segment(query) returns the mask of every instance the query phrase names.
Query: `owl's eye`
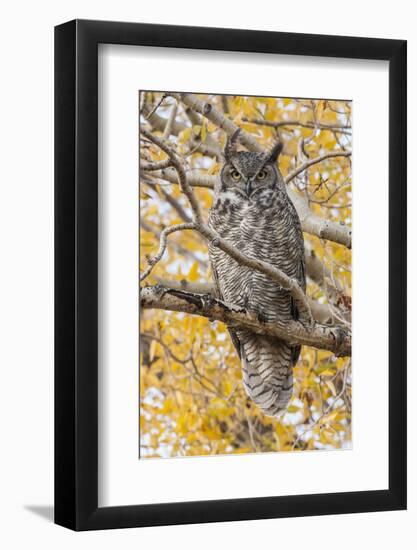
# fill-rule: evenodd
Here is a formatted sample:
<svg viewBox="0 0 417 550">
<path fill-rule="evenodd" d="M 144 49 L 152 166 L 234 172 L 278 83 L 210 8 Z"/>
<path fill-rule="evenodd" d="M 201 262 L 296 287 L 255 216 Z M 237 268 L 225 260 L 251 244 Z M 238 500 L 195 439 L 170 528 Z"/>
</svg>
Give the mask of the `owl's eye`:
<svg viewBox="0 0 417 550">
<path fill-rule="evenodd" d="M 257 174 L 256 179 L 259 180 L 263 180 L 265 179 L 267 175 L 267 171 L 264 169 L 263 169 Z"/>
<path fill-rule="evenodd" d="M 241 177 L 240 173 L 237 170 L 233 169 L 232 169 L 230 173 L 231 176 L 234 181 L 240 181 Z"/>
</svg>

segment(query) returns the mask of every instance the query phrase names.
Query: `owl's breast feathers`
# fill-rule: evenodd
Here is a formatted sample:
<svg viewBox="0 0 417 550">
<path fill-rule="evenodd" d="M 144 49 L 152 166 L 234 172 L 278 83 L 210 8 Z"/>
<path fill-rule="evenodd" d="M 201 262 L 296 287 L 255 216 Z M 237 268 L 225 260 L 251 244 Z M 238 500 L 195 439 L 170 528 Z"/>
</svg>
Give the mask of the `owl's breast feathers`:
<svg viewBox="0 0 417 550">
<path fill-rule="evenodd" d="M 209 223 L 219 234 L 245 255 L 262 260 L 279 269 L 289 276 L 296 279 L 302 288 L 305 289 L 304 259 L 304 242 L 299 218 L 291 201 L 285 191 L 269 191 L 255 195 L 255 200 L 248 201 L 233 193 L 223 193 L 216 200 L 210 212 Z M 249 305 L 247 301 L 254 293 L 258 301 L 264 302 L 263 294 L 266 302 L 289 294 L 281 289 L 269 277 L 239 264 L 218 248 L 210 246 L 209 250 L 212 267 L 217 273 L 220 295 L 226 300 L 238 300 L 240 305 Z"/>
</svg>

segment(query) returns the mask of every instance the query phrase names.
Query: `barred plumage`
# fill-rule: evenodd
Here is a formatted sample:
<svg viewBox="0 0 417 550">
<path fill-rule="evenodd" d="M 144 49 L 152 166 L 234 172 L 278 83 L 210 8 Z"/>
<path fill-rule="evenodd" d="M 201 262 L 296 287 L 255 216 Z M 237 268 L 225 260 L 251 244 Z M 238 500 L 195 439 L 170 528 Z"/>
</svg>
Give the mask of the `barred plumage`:
<svg viewBox="0 0 417 550">
<path fill-rule="evenodd" d="M 219 234 L 248 256 L 257 258 L 269 263 L 297 280 L 301 287 L 305 290 L 304 245 L 300 221 L 293 205 L 286 192 L 285 185 L 276 165 L 279 148 L 267 154 L 234 151 L 234 143 L 228 142 L 225 152 L 226 159 L 215 193 L 213 205 L 209 217 L 209 223 Z M 230 330 L 231 336 L 242 362 L 244 386 L 248 395 L 265 414 L 275 416 L 287 406 L 292 394 L 293 378 L 293 367 L 297 362 L 300 351 L 300 346 L 291 346 L 285 342 L 271 337 L 258 335 L 248 330 Z M 297 319 L 297 310 L 290 295 L 265 275 L 240 265 L 215 246 L 209 246 L 210 259 L 218 297 L 228 302 L 236 304 L 258 313 L 262 319 L 270 322 Z"/>
</svg>

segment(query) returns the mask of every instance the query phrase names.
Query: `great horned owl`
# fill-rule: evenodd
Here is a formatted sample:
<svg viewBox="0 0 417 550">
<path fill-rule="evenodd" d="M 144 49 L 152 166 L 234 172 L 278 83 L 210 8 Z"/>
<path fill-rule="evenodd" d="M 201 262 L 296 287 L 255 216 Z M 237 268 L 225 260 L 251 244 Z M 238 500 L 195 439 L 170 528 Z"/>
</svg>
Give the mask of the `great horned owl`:
<svg viewBox="0 0 417 550">
<path fill-rule="evenodd" d="M 236 144 L 238 137 L 237 132 L 227 143 L 224 154 L 225 162 L 214 191 L 214 199 L 209 218 L 209 225 L 222 237 L 247 256 L 260 259 L 278 268 L 290 277 L 295 278 L 305 292 L 305 264 L 303 234 L 297 213 L 287 194 L 282 176 L 277 167 L 277 159 L 282 146 L 278 142 L 271 151 L 264 153 L 237 151 Z M 299 358 L 301 346 L 293 346 L 275 337 L 263 336 L 246 329 L 230 329 L 230 335 L 242 363 L 244 387 L 248 395 L 266 415 L 275 416 L 285 409 L 292 395 L 293 383 L 293 368 Z M 210 260 L 218 298 L 256 313 L 269 322 L 297 319 L 299 314 L 290 294 L 264 274 L 239 264 L 216 246 L 209 245 Z"/>
</svg>

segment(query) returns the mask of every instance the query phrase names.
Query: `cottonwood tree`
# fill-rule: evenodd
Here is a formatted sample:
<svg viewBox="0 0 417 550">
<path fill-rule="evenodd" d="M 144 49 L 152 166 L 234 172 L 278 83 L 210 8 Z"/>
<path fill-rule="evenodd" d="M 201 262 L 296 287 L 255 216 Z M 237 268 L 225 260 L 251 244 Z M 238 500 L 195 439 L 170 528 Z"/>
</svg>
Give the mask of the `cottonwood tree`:
<svg viewBox="0 0 417 550">
<path fill-rule="evenodd" d="M 141 412 L 140 416 L 141 456 L 173 456 L 264 451 L 281 451 L 349 447 L 351 439 L 351 146 L 351 104 L 346 101 L 227 96 L 142 92 L 139 99 L 140 133 L 141 252 L 140 269 Z M 214 232 L 206 223 L 215 181 L 219 174 L 225 140 L 239 129 L 240 142 L 250 151 L 265 151 L 279 138 L 285 145 L 278 162 L 291 199 L 299 215 L 304 233 L 308 283 L 306 294 L 285 274 L 267 263 L 245 256 Z M 289 342 L 303 344 L 303 351 L 294 372 L 294 396 L 286 412 L 276 419 L 267 417 L 246 397 L 241 381 L 241 366 L 227 333 L 227 326 L 243 326 L 261 334 L 274 335 Z M 215 299 L 207 254 L 208 241 L 217 246 L 238 262 L 264 273 L 292 294 L 300 312 L 300 321 L 283 324 L 264 324 L 255 313 Z"/>
</svg>

